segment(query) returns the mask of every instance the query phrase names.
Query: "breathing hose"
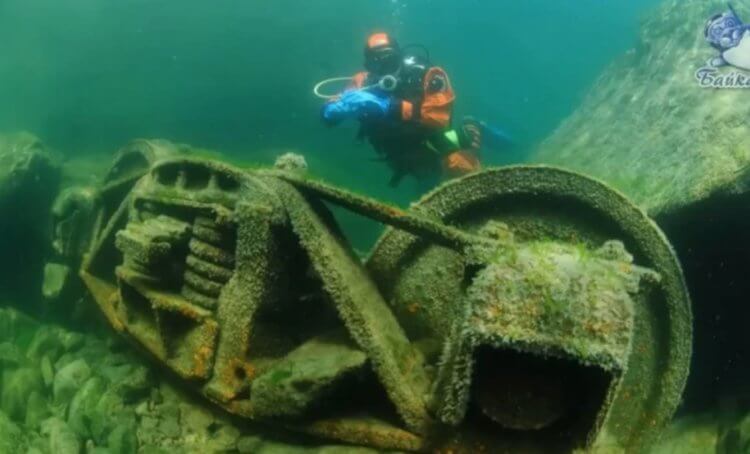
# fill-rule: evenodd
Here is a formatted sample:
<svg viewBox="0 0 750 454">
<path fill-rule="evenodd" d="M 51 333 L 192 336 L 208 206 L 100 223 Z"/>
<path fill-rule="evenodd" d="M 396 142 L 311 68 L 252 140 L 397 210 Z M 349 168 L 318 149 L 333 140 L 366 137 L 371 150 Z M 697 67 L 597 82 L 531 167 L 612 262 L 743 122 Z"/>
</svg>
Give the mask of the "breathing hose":
<svg viewBox="0 0 750 454">
<path fill-rule="evenodd" d="M 320 92 L 321 88 L 328 84 L 333 83 L 346 81 L 350 81 L 354 78 L 350 77 L 337 77 L 335 78 L 330 78 L 322 81 L 315 85 L 313 92 L 316 97 L 323 99 L 330 99 L 335 98 L 339 94 L 328 95 Z"/>
<path fill-rule="evenodd" d="M 338 77 L 326 79 L 314 85 L 313 94 L 319 98 L 324 99 L 332 99 L 337 97 L 340 93 L 330 94 L 321 93 L 321 89 L 326 85 L 333 83 L 347 81 L 351 81 L 354 77 Z M 379 88 L 384 91 L 388 92 L 392 92 L 398 87 L 398 79 L 392 75 L 385 75 L 375 84 L 358 89 L 361 90 L 367 90 L 373 88 Z"/>
</svg>

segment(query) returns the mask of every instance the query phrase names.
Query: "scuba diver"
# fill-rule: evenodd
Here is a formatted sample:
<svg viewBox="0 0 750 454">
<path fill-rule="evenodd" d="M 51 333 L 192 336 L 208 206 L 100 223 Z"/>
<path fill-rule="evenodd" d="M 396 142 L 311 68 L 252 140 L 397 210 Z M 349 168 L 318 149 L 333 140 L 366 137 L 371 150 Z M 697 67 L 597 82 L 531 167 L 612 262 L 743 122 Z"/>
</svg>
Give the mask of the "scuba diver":
<svg viewBox="0 0 750 454">
<path fill-rule="evenodd" d="M 342 94 L 333 96 L 320 95 L 318 90 L 321 85 L 337 79 L 322 82 L 316 86 L 315 94 L 330 99 L 322 108 L 322 120 L 331 127 L 347 119 L 355 119 L 360 121 L 359 140 L 367 140 L 392 171 L 391 186 L 397 186 L 405 176 L 410 175 L 421 181 L 432 182 L 441 178 L 451 178 L 476 171 L 481 168 L 479 153 L 482 139 L 482 131 L 488 129 L 484 123 L 468 118 L 457 128 L 452 128 L 452 112 L 455 95 L 448 76 L 444 70 L 430 64 L 429 55 L 415 55 L 404 52 L 395 40 L 386 33 L 375 33 L 368 38 L 364 52 L 366 70 L 351 77 L 351 83 Z"/>
</svg>

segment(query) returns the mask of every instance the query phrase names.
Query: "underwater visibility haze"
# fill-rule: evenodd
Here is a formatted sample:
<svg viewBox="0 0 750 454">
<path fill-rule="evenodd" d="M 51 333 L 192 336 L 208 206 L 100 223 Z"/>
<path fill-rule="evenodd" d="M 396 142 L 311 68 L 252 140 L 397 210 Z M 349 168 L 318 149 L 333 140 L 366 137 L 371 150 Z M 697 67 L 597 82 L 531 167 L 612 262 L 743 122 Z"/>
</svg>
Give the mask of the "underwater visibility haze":
<svg viewBox="0 0 750 454">
<path fill-rule="evenodd" d="M 0 0 L 0 392 L 0 453 L 362 453 L 391 452 L 478 453 L 750 453 L 750 351 L 744 328 L 749 312 L 745 303 L 750 159 L 750 3 L 699 0 L 525 1 L 371 0 L 351 1 Z"/>
</svg>

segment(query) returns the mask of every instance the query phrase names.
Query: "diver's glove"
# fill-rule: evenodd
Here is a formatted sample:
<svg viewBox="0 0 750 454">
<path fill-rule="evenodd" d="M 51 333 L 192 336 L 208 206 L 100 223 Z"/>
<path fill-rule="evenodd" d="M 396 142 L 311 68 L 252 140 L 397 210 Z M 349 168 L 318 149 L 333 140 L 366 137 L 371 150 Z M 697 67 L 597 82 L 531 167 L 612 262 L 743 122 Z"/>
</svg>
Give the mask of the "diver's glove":
<svg viewBox="0 0 750 454">
<path fill-rule="evenodd" d="M 515 143 L 514 139 L 502 129 L 489 125 L 485 122 L 470 116 L 466 116 L 463 121 L 465 130 L 474 142 L 480 143 L 488 148 L 498 150 L 504 150 L 513 146 Z M 478 131 L 478 136 L 476 136 L 472 131 Z"/>
<path fill-rule="evenodd" d="M 324 105 L 322 113 L 322 117 L 325 122 L 329 124 L 336 124 L 346 119 L 353 118 L 357 119 L 378 118 L 385 118 L 389 113 L 391 106 L 391 98 L 368 90 L 352 90 L 345 93 L 337 100 Z"/>
<path fill-rule="evenodd" d="M 387 116 L 391 107 L 391 98 L 388 96 L 375 91 L 365 90 L 358 90 L 345 95 L 347 102 L 351 104 L 359 119 L 370 118 L 383 118 Z"/>
</svg>

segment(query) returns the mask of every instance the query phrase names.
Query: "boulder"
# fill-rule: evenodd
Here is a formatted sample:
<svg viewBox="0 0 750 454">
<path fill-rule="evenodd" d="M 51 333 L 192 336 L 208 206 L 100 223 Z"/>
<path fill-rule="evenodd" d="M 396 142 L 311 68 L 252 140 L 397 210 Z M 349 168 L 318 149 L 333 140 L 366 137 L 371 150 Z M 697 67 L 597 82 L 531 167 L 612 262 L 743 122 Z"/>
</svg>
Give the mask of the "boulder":
<svg viewBox="0 0 750 454">
<path fill-rule="evenodd" d="M 47 438 L 49 451 L 56 454 L 80 454 L 82 446 L 81 442 L 76 435 L 65 422 L 58 418 L 50 418 L 42 423 L 42 434 Z"/>
<path fill-rule="evenodd" d="M 97 405 L 106 388 L 106 384 L 104 380 L 95 376 L 88 379 L 84 385 L 77 392 L 70 403 L 68 413 L 68 424 L 73 431 L 79 436 L 84 439 L 92 438 L 93 436 L 90 429 L 92 421 L 110 417 L 110 415 L 96 412 Z"/>
<path fill-rule="evenodd" d="M 54 370 L 58 371 L 61 370 L 76 359 L 74 355 L 69 353 L 65 353 L 59 357 L 53 364 Z"/>
<path fill-rule="evenodd" d="M 46 387 L 51 387 L 54 381 L 54 371 L 51 359 L 46 355 L 40 360 L 40 370 Z"/>
<path fill-rule="evenodd" d="M 59 370 L 54 379 L 53 390 L 54 400 L 55 404 L 64 404 L 68 403 L 91 375 L 91 369 L 85 360 L 81 359 L 77 359 L 69 363 Z"/>
<path fill-rule="evenodd" d="M 32 394 L 36 393 L 40 394 L 44 393 L 44 383 L 40 372 L 37 368 L 31 367 L 24 367 L 16 370 L 8 370 L 3 373 L 3 385 L 0 394 L 0 406 L 5 414 L 15 421 L 22 422 L 25 420 L 28 401 Z"/>
<path fill-rule="evenodd" d="M 0 452 L 5 453 L 18 453 L 23 452 L 25 442 L 23 434 L 20 428 L 4 413 L 0 411 Z"/>
<path fill-rule="evenodd" d="M 239 438 L 236 444 L 237 451 L 241 454 L 250 454 L 258 452 L 264 441 L 260 437 L 254 436 L 244 436 Z"/>
<path fill-rule="evenodd" d="M 0 135 L 0 212 L 12 213 L 6 210 L 15 208 L 20 210 L 13 212 L 14 218 L 34 223 L 46 219 L 52 202 L 56 196 L 61 177 L 61 168 L 53 154 L 39 139 L 28 133 L 17 133 Z"/>
<path fill-rule="evenodd" d="M 115 388 L 122 396 L 127 403 L 134 402 L 139 399 L 148 396 L 154 384 L 152 377 L 148 369 L 143 366 L 138 365 L 136 366 L 120 366 L 126 368 L 126 373 L 118 380 L 113 382 Z"/>
<path fill-rule="evenodd" d="M 10 308 L 0 308 L 0 341 L 7 341 L 12 343 L 16 349 L 25 350 L 30 343 L 34 335 L 40 326 L 36 321 L 20 312 Z M 0 270 L 2 266 L 0 263 Z"/>
<path fill-rule="evenodd" d="M 86 340 L 90 340 L 93 338 L 86 338 L 83 334 L 75 332 L 65 331 L 60 331 L 60 341 L 65 351 L 69 352 L 74 351 L 80 348 L 85 345 Z M 99 344 L 100 343 L 97 339 L 96 343 Z"/>
<path fill-rule="evenodd" d="M 180 403 L 180 416 L 183 429 L 183 436 L 187 433 L 195 433 L 199 434 L 207 432 L 209 427 L 214 423 L 215 419 L 214 417 L 208 409 L 200 406 L 192 405 L 185 403 Z"/>
<path fill-rule="evenodd" d="M 110 434 L 107 439 L 107 443 L 108 449 L 111 454 L 136 454 L 138 450 L 138 442 L 135 425 L 126 424 L 116 427 Z"/>
<path fill-rule="evenodd" d="M 237 428 L 231 425 L 222 425 L 216 432 L 212 434 L 209 444 L 209 450 L 212 452 L 221 452 L 232 451 L 236 449 L 237 442 L 241 434 Z"/>
<path fill-rule="evenodd" d="M 42 289 L 42 294 L 46 300 L 57 300 L 63 295 L 66 288 L 69 284 L 70 278 L 73 273 L 70 267 L 65 265 L 54 263 L 47 263 L 44 268 L 44 277 Z"/>
<path fill-rule="evenodd" d="M 107 415 L 104 417 L 95 418 L 90 421 L 90 430 L 93 438 L 97 444 L 106 444 L 107 437 L 117 426 L 135 420 L 135 408 L 127 407 L 122 397 L 113 388 L 109 388 L 102 394 L 93 411 L 98 415 Z"/>
<path fill-rule="evenodd" d="M 50 360 L 55 361 L 64 353 L 64 349 L 60 339 L 60 334 L 57 330 L 44 326 L 35 332 L 26 351 L 26 356 L 33 360 L 39 360 L 46 355 Z"/>
<path fill-rule="evenodd" d="M 27 361 L 23 354 L 15 344 L 11 342 L 2 342 L 0 345 L 0 372 L 10 368 L 18 367 Z"/>
<path fill-rule="evenodd" d="M 705 198 L 718 191 L 746 191 L 742 181 L 750 163 L 750 126 L 747 121 L 750 109 L 743 90 L 701 88 L 695 74 L 716 52 L 702 37 L 706 21 L 714 15 L 726 11 L 726 2 L 718 0 L 667 0 L 649 14 L 642 24 L 639 45 L 617 60 L 602 73 L 579 107 L 533 154 L 532 161 L 560 165 L 602 179 L 620 189 L 653 214 L 674 210 Z M 745 18 L 750 15 L 748 6 L 737 4 L 738 13 Z"/>
<path fill-rule="evenodd" d="M 343 336 L 337 334 L 313 338 L 293 351 L 254 380 L 251 386 L 251 402 L 255 413 L 266 417 L 289 416 L 300 416 L 313 405 L 326 397 L 338 383 L 348 375 L 355 372 L 363 367 L 367 359 L 366 355 Z"/>
<path fill-rule="evenodd" d="M 176 404 L 169 404 L 167 405 L 163 405 L 160 409 L 157 427 L 158 432 L 165 438 L 176 439 L 180 437 L 181 431 L 179 408 Z"/>
<path fill-rule="evenodd" d="M 0 265 L 0 293 L 6 293 L 15 297 L 20 301 L 33 301 L 37 298 L 42 279 L 42 270 L 47 249 L 38 245 L 46 244 L 49 237 L 49 228 L 50 208 L 57 193 L 61 175 L 60 167 L 53 155 L 38 138 L 26 133 L 0 135 L 0 215 L 5 221 L 0 226 L 0 248 L 6 255 L 14 257 L 24 257 L 23 261 L 14 260 Z"/>
<path fill-rule="evenodd" d="M 41 423 L 49 418 L 52 414 L 47 399 L 37 392 L 32 392 L 28 399 L 25 415 L 25 426 L 29 429 L 36 430 L 40 428 Z"/>
</svg>

